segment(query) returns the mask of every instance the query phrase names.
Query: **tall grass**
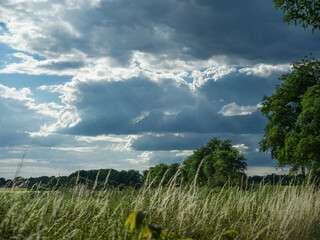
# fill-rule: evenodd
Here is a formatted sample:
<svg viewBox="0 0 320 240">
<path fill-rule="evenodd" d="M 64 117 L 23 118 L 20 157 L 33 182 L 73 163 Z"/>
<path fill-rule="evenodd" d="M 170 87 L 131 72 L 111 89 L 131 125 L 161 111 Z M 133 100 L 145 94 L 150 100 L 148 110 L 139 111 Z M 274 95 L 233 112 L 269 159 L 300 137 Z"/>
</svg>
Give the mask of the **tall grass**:
<svg viewBox="0 0 320 240">
<path fill-rule="evenodd" d="M 242 187 L 226 187 L 218 189 L 213 189 L 206 187 L 201 188 L 194 184 L 187 186 L 176 186 L 173 181 L 169 186 L 152 188 L 150 183 L 139 190 L 127 189 L 121 191 L 116 189 L 107 189 L 103 191 L 94 191 L 81 184 L 69 190 L 44 192 L 0 192 L 0 239 L 120 239 L 129 239 L 133 237 L 124 226 L 124 222 L 130 213 L 139 210 L 144 210 L 148 211 L 145 221 L 149 223 L 158 223 L 168 231 L 178 232 L 181 236 L 196 239 L 226 239 L 226 230 L 234 230 L 233 238 L 240 239 L 320 239 L 320 190 L 311 184 L 303 186 L 275 186 L 261 185 L 257 187 L 246 189 Z"/>
</svg>

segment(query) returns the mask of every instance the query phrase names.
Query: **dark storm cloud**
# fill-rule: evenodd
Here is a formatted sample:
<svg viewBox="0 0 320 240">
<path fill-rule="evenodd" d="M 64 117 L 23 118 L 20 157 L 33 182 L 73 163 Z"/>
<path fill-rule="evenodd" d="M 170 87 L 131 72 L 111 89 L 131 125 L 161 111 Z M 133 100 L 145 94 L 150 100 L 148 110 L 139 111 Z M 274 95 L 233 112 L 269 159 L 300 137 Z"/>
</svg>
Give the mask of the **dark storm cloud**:
<svg viewBox="0 0 320 240">
<path fill-rule="evenodd" d="M 170 134 L 157 135 L 147 134 L 143 135 L 136 139 L 132 141 L 131 147 L 135 150 L 141 151 L 170 150 L 193 150 L 197 149 L 206 143 L 213 136 L 209 134 L 176 134 L 168 133 Z"/>
<path fill-rule="evenodd" d="M 167 111 L 174 114 L 182 108 L 196 105 L 196 99 L 191 93 L 188 84 L 183 84 L 179 85 L 171 79 L 164 79 L 160 82 L 155 82 L 143 76 L 124 81 L 114 82 L 99 82 L 79 83 L 77 86 L 77 101 L 74 103 L 77 108 L 82 120 L 78 125 L 71 130 L 73 134 L 92 135 L 97 135 L 105 133 L 128 134 L 136 133 L 140 131 L 160 131 L 168 126 L 172 119 L 171 115 L 167 116 L 163 113 Z"/>
<path fill-rule="evenodd" d="M 273 159 L 271 159 L 270 154 L 266 153 L 265 153 L 254 151 L 244 154 L 244 155 L 247 160 L 247 164 L 250 166 L 266 166 L 273 167 L 277 165 L 277 160 Z"/>
<path fill-rule="evenodd" d="M 222 107 L 233 102 L 240 104 L 248 104 L 242 99 L 244 93 L 252 105 L 255 105 L 261 101 L 261 95 L 257 96 L 252 90 L 251 86 L 246 87 L 247 84 L 254 84 L 257 93 L 260 87 L 266 91 L 266 85 L 260 83 L 260 78 L 256 77 L 256 81 L 251 81 L 247 82 L 240 78 L 238 81 L 243 82 L 241 88 L 230 87 L 229 81 L 236 82 L 233 78 L 229 76 L 216 81 L 219 87 L 211 85 L 207 82 L 208 90 L 193 91 L 191 87 L 186 83 L 178 83 L 172 79 L 160 79 L 155 82 L 142 74 L 140 77 L 131 78 L 124 81 L 112 82 L 103 81 L 97 82 L 78 82 L 74 91 L 76 99 L 73 103 L 76 107 L 80 116 L 81 120 L 75 127 L 62 130 L 65 132 L 77 135 L 89 135 L 93 136 L 103 134 L 139 134 L 151 132 L 156 133 L 209 133 L 222 132 L 239 134 L 250 133 L 262 133 L 265 125 L 266 121 L 254 106 L 252 107 L 253 111 L 249 113 L 243 113 L 241 116 L 237 113 L 227 117 L 219 113 Z M 229 88 L 228 94 L 223 95 L 223 88 Z M 237 73 L 230 73 L 237 79 L 240 75 Z M 242 90 L 242 94 L 237 93 Z M 221 97 L 225 100 L 220 101 Z M 211 89 L 211 96 L 209 93 Z"/>
<path fill-rule="evenodd" d="M 204 94 L 209 101 L 218 100 L 220 99 L 228 101 L 225 103 L 235 102 L 238 104 L 247 105 L 251 105 L 256 104 L 262 101 L 262 97 L 265 95 L 270 96 L 275 90 L 275 85 L 281 83 L 278 79 L 281 74 L 279 73 L 274 73 L 267 77 L 260 77 L 253 75 L 247 75 L 243 73 L 237 71 L 223 77 L 223 79 L 216 81 L 209 81 L 204 84 L 200 87 L 200 91 Z"/>
<path fill-rule="evenodd" d="M 36 25 L 42 37 L 37 37 L 27 31 L 24 33 L 20 28 L 16 32 L 8 26 L 9 30 L 16 34 L 24 34 L 20 36 L 28 48 L 42 56 L 50 57 L 73 53 L 79 51 L 90 57 L 110 57 L 123 64 L 129 62 L 134 51 L 164 56 L 168 59 L 193 60 L 203 60 L 217 56 L 224 56 L 227 63 L 238 63 L 244 60 L 248 63 L 268 63 L 290 62 L 301 58 L 310 52 L 318 54 L 320 33 L 311 34 L 311 31 L 304 31 L 301 27 L 288 26 L 282 22 L 281 13 L 277 12 L 272 1 L 260 0 L 246 0 L 240 1 L 228 0 L 222 1 L 164 0 L 160 1 L 140 0 L 134 1 L 121 0 L 117 1 L 102 1 L 96 6 L 89 6 L 89 3 L 82 3 L 77 6 L 63 6 L 54 19 L 48 13 L 48 2 L 30 3 L 19 3 L 19 7 L 11 3 L 4 3 L 3 8 Z M 36 16 L 27 11 L 29 6 L 42 10 Z M 54 21 L 56 24 L 47 24 Z M 17 13 L 13 11 L 17 7 Z M 81 65 L 73 65 L 80 68 Z"/>
<path fill-rule="evenodd" d="M 281 14 L 276 11 L 272 1 L 256 0 L 236 1 L 232 0 L 220 1 L 174 1 L 170 0 L 160 1 L 123 1 L 102 2 L 99 8 L 89 10 L 85 12 L 75 12 L 70 19 L 73 25 L 79 32 L 84 33 L 90 38 L 82 38 L 73 42 L 77 47 L 91 56 L 102 55 L 108 55 L 116 58 L 121 62 L 130 58 L 131 51 L 135 50 L 155 54 L 167 54 L 170 58 L 189 59 L 207 59 L 213 56 L 225 55 L 230 62 L 244 59 L 252 63 L 263 62 L 287 62 L 302 57 L 310 52 L 319 52 L 319 32 L 312 35 L 310 31 L 305 31 L 298 27 L 290 27 L 282 23 Z M 84 15 L 89 15 L 90 19 L 80 19 Z"/>
</svg>

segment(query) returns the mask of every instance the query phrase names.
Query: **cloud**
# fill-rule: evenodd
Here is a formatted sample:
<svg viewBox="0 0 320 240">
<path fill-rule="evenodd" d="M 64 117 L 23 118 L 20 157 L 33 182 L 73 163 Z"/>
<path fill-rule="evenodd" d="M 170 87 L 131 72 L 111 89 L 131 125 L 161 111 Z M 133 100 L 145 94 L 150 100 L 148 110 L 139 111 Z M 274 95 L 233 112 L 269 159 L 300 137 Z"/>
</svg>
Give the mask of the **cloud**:
<svg viewBox="0 0 320 240">
<path fill-rule="evenodd" d="M 56 174 L 57 173 L 61 174 L 62 175 L 67 175 L 72 173 L 73 172 L 72 170 L 68 170 L 61 168 L 42 167 L 40 166 L 23 166 L 22 170 L 20 173 L 22 176 L 27 177 L 47 176 L 51 176 Z M 0 170 L 0 174 L 1 176 L 6 178 L 7 179 L 12 179 L 14 178 L 14 174 L 16 171 L 16 167 L 1 167 Z"/>
<path fill-rule="evenodd" d="M 234 148 L 238 149 L 241 154 L 242 154 L 246 153 L 249 148 L 249 147 L 242 143 L 242 144 L 233 145 Z"/>
<path fill-rule="evenodd" d="M 142 151 L 147 150 L 152 151 L 161 150 L 159 151 L 170 150 L 193 150 L 197 149 L 203 145 L 212 137 L 208 134 L 187 134 L 179 135 L 170 133 L 168 134 L 159 135 L 155 134 L 144 134 L 140 136 L 132 141 L 130 147 L 136 150 Z"/>
<path fill-rule="evenodd" d="M 240 106 L 233 102 L 222 107 L 222 108 L 218 113 L 224 116 L 230 117 L 231 116 L 235 116 L 250 115 L 254 112 L 256 112 L 261 105 L 262 104 L 258 104 L 254 106 Z"/>
<path fill-rule="evenodd" d="M 179 112 L 180 108 L 186 106 L 195 104 L 195 100 L 188 84 L 182 82 L 178 83 L 172 79 L 151 79 L 146 75 L 142 74 L 138 77 L 134 77 L 121 81 L 112 82 L 104 81 L 73 82 L 71 95 L 66 96 L 66 101 L 75 106 L 81 120 L 73 129 L 74 133 L 86 135 L 115 134 L 133 134 L 142 131 L 156 131 L 162 127 L 161 124 L 165 122 L 170 123 L 175 116 L 167 113 Z"/>
<path fill-rule="evenodd" d="M 311 34 L 298 28 L 290 27 L 282 23 L 281 13 L 276 11 L 272 2 L 267 2 L 263 0 L 253 1 L 248 0 L 237 3 L 231 0 L 221 2 L 209 1 L 178 1 L 164 0 L 160 2 L 151 2 L 147 0 L 137 0 L 134 4 L 128 0 L 114 1 L 77 1 L 71 5 L 70 1 L 60 2 L 45 0 L 47 1 L 32 1 L 24 2 L 8 1 L 1 4 L 0 9 L 0 19 L 2 31 L 0 41 L 19 51 L 36 54 L 50 60 L 69 55 L 81 53 L 87 60 L 108 57 L 114 65 L 128 65 L 134 57 L 135 53 L 147 54 L 149 61 L 153 56 L 157 59 L 162 58 L 162 68 L 166 60 L 171 68 L 170 62 L 180 61 L 184 67 L 190 62 L 208 60 L 229 64 L 241 64 L 268 63 L 272 62 L 283 63 L 298 58 L 302 58 L 307 52 L 317 52 L 319 33 Z M 82 66 L 82 62 L 72 62 L 65 64 L 53 63 L 45 66 L 55 69 L 68 68 L 78 68 Z"/>
<path fill-rule="evenodd" d="M 29 88 L 23 88 L 19 90 L 18 90 L 15 88 L 10 88 L 1 84 L 0 85 L 0 96 L 1 98 L 18 100 L 18 101 L 22 101 L 33 102 L 33 99 L 28 96 L 32 95 L 32 94 Z"/>
<path fill-rule="evenodd" d="M 257 65 L 240 69 L 239 72 L 244 73 L 245 73 L 248 75 L 254 75 L 260 77 L 268 77 L 275 72 L 283 73 L 285 72 L 289 72 L 290 70 L 290 65 L 288 64 L 273 65 L 267 64 L 257 64 Z"/>
<path fill-rule="evenodd" d="M 145 163 L 149 162 L 153 154 L 153 152 L 151 151 L 147 151 L 143 152 L 135 158 L 133 158 L 135 159 L 131 158 L 125 160 L 135 164 Z"/>
<path fill-rule="evenodd" d="M 182 157 L 187 157 L 193 154 L 195 152 L 191 150 L 186 150 L 182 151 L 172 151 L 175 152 L 177 157 L 184 156 Z"/>
<path fill-rule="evenodd" d="M 43 60 L 36 59 L 34 56 L 19 52 L 17 52 L 10 55 L 18 60 L 11 63 L 6 64 L 1 70 L 0 68 L 0 73 L 8 73 L 6 74 L 15 73 L 24 74 L 39 75 L 43 74 L 60 76 L 67 75 L 76 75 L 78 70 L 85 67 L 85 60 L 73 60 L 76 59 L 85 59 L 82 53 L 66 55 L 55 59 Z"/>
<path fill-rule="evenodd" d="M 255 175 L 259 176 L 263 176 L 267 175 L 272 174 L 284 175 L 289 173 L 289 168 L 278 169 L 274 167 L 256 167 L 252 166 L 254 167 L 248 167 L 247 171 L 246 169 L 246 174 L 249 176 L 253 176 Z"/>
<path fill-rule="evenodd" d="M 18 89 L 8 87 L 0 83 L 0 105 L 1 111 L 0 118 L 1 122 L 0 133 L 2 137 L 0 140 L 0 146 L 9 145 L 32 144 L 33 140 L 29 137 L 42 136 L 48 136 L 48 134 L 53 133 L 58 129 L 72 125 L 77 120 L 74 120 L 76 113 L 70 114 L 68 107 L 52 102 L 38 103 L 29 88 L 24 88 Z"/>
<path fill-rule="evenodd" d="M 218 111 L 220 110 L 225 103 L 226 102 L 230 103 L 235 102 L 239 105 L 246 106 L 256 104 L 257 102 L 261 102 L 263 95 L 270 95 L 274 93 L 275 86 L 279 83 L 278 78 L 282 75 L 278 72 L 274 72 L 274 70 L 268 78 L 254 75 L 247 75 L 246 72 L 241 71 L 242 67 L 237 67 L 238 70 L 232 71 L 228 74 L 226 74 L 217 81 L 211 80 L 205 82 L 201 87 L 197 88 L 197 92 L 201 95 L 207 99 L 207 101 L 214 102 L 221 101 L 221 104 L 223 104 Z M 224 104 L 222 102 L 223 99 Z"/>
<path fill-rule="evenodd" d="M 62 94 L 61 99 L 68 106 L 73 106 L 73 110 L 68 111 L 68 115 L 59 117 L 61 123 L 53 127 L 60 132 L 76 135 L 93 136 L 115 134 L 126 134 L 159 133 L 196 132 L 200 133 L 217 132 L 254 133 L 262 131 L 265 123 L 260 113 L 255 113 L 253 107 L 240 107 L 233 109 L 231 117 L 227 119 L 218 113 L 225 103 L 218 100 L 222 97 L 227 101 L 231 101 L 229 96 L 236 98 L 238 89 L 229 89 L 228 96 L 216 96 L 212 99 L 208 98 L 202 88 L 195 91 L 192 85 L 183 80 L 172 78 L 162 74 L 150 74 L 141 70 L 137 77 L 131 77 L 117 81 L 102 80 L 96 81 L 88 79 L 81 80 L 77 78 L 63 86 L 53 87 Z M 215 82 L 221 82 L 219 88 L 223 89 L 229 86 L 229 79 L 233 73 L 236 79 L 240 73 L 232 72 Z M 240 84 L 245 89 L 246 82 Z M 249 110 L 251 114 L 247 115 Z"/>
<path fill-rule="evenodd" d="M 89 143 L 99 141 L 105 141 L 109 142 L 120 143 L 126 142 L 129 140 L 115 136 L 112 136 L 100 135 L 98 136 L 93 136 L 95 137 L 89 136 L 76 136 L 76 139 L 80 141 L 84 141 Z"/>
<path fill-rule="evenodd" d="M 195 88 L 199 88 L 203 86 L 206 82 L 211 81 L 209 80 L 217 81 L 227 75 L 237 70 L 235 68 L 231 68 L 224 66 L 219 66 L 217 67 L 211 67 L 202 72 L 198 71 L 193 71 L 191 75 L 192 78 L 193 76 L 193 84 Z"/>
<path fill-rule="evenodd" d="M 98 149 L 98 147 L 53 147 L 50 149 L 60 151 L 66 151 L 71 152 L 69 151 L 80 152 L 92 152 Z"/>
<path fill-rule="evenodd" d="M 16 164 L 21 163 L 21 159 L 15 158 L 11 158 L 13 159 L 2 159 L 1 158 L 0 163 L 5 163 Z M 38 163 L 38 160 L 25 158 L 24 160 L 23 158 L 23 163 Z M 45 163 L 47 163 L 46 161 Z"/>
<path fill-rule="evenodd" d="M 30 110 L 34 110 L 37 113 L 48 116 L 54 118 L 58 118 L 59 114 L 59 111 L 64 107 L 54 102 L 44 103 L 36 103 L 35 99 L 31 97 L 33 95 L 30 89 L 28 88 L 24 88 L 18 89 L 14 88 L 10 88 L 4 85 L 0 84 L 0 98 L 7 99 L 10 101 L 16 101 L 21 102 L 18 104 L 23 104 L 26 108 Z"/>
</svg>

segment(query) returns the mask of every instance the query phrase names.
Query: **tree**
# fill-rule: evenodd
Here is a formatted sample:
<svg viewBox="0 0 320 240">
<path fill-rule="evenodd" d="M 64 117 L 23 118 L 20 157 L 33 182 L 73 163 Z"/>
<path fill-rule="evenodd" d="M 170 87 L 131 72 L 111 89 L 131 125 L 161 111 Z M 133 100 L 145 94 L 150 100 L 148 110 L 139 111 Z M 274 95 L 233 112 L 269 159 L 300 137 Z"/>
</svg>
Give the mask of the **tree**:
<svg viewBox="0 0 320 240">
<path fill-rule="evenodd" d="M 277 85 L 275 93 L 269 97 L 264 96 L 262 106 L 260 109 L 262 113 L 268 120 L 265 130 L 264 136 L 260 143 L 260 151 L 266 152 L 271 151 L 271 157 L 277 159 L 279 168 L 290 164 L 292 173 L 300 169 L 305 176 L 305 168 L 315 170 L 320 163 L 320 61 L 312 59 L 304 59 L 300 62 L 294 62 L 292 65 L 292 72 L 282 75 L 279 80 L 283 81 L 282 85 Z"/>
<path fill-rule="evenodd" d="M 277 9 L 281 9 L 284 14 L 283 21 L 289 23 L 294 20 L 294 24 L 297 25 L 297 23 L 302 24 L 302 26 L 305 30 L 309 25 L 310 27 L 311 25 L 313 33 L 315 29 L 320 29 L 320 1 L 316 0 L 273 0 Z"/>
<path fill-rule="evenodd" d="M 223 141 L 216 137 L 214 137 L 204 146 L 195 151 L 193 155 L 183 162 L 182 172 L 183 178 L 188 182 L 192 182 L 196 176 L 197 180 L 200 185 L 210 184 L 208 185 L 223 185 L 226 181 L 230 180 L 234 182 L 238 180 L 245 175 L 244 171 L 245 171 L 247 165 L 243 156 L 239 154 L 239 151 L 232 146 L 230 140 L 225 140 Z"/>
<path fill-rule="evenodd" d="M 0 178 L 0 187 L 4 187 L 6 183 L 6 180 L 4 178 Z"/>
<path fill-rule="evenodd" d="M 122 182 L 127 186 L 129 186 L 137 188 L 141 187 L 141 186 L 143 182 L 143 176 L 138 172 L 140 171 L 134 170 L 130 170 L 126 171 L 121 171 L 125 173 L 125 180 Z"/>
<path fill-rule="evenodd" d="M 149 170 L 144 172 L 145 178 L 146 178 L 149 173 L 150 182 L 151 181 L 153 181 L 153 186 L 159 186 L 160 182 L 163 186 L 166 186 L 174 176 L 177 172 L 179 168 L 180 164 L 176 163 L 174 163 L 170 165 L 163 164 L 159 164 L 155 166 L 149 168 Z"/>
</svg>

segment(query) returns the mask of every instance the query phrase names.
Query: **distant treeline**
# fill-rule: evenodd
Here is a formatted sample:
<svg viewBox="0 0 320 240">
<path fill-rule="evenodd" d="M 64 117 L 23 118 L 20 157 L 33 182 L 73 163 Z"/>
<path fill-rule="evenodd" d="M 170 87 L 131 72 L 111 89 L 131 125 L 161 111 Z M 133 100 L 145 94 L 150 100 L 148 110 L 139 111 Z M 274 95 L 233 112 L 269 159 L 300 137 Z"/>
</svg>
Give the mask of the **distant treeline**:
<svg viewBox="0 0 320 240">
<path fill-rule="evenodd" d="M 142 185 L 143 181 L 143 175 L 139 173 L 140 172 L 135 170 L 123 171 L 119 171 L 112 169 L 101 169 L 99 170 L 84 170 L 78 171 L 73 173 L 68 176 L 63 176 L 57 177 L 53 176 L 49 177 L 49 176 L 34 177 L 26 178 L 18 177 L 13 180 L 5 180 L 4 178 L 0 178 L 0 187 L 7 187 L 9 188 L 13 186 L 22 187 L 30 189 L 48 190 L 57 189 L 64 187 L 70 187 L 74 186 L 78 184 L 84 184 L 91 188 L 95 187 L 95 189 L 100 190 L 107 187 L 118 188 L 131 187 L 138 188 Z"/>
<path fill-rule="evenodd" d="M 91 170 L 85 171 L 85 170 L 74 172 L 68 176 L 54 177 L 43 176 L 41 177 L 24 179 L 21 177 L 17 177 L 11 181 L 0 177 L 0 187 L 24 187 L 30 189 L 51 190 L 74 186 L 78 184 L 84 184 L 93 189 L 100 190 L 106 188 L 117 188 L 121 189 L 127 187 L 139 188 L 147 181 L 149 185 L 155 187 L 161 185 L 165 186 L 169 184 L 173 185 L 188 184 L 196 184 L 200 186 L 205 186 L 214 187 L 226 185 L 238 185 L 244 183 L 260 183 L 281 184 L 285 185 L 302 183 L 303 177 L 299 175 L 295 177 L 283 176 L 273 174 L 264 177 L 260 176 L 246 177 L 245 171 L 247 166 L 245 157 L 240 154 L 238 150 L 233 147 L 230 140 L 220 140 L 220 138 L 214 137 L 205 145 L 201 147 L 185 160 L 182 164 L 174 163 L 170 165 L 161 164 L 151 167 L 142 173 L 136 170 L 120 171 L 112 169 Z"/>
<path fill-rule="evenodd" d="M 164 186 L 170 183 L 170 181 L 176 173 L 179 168 L 179 163 L 168 165 L 160 164 L 145 171 L 141 174 L 138 170 L 119 171 L 112 169 L 88 170 L 83 170 L 75 172 L 67 176 L 62 176 L 58 177 L 52 176 L 51 177 L 47 176 L 24 178 L 18 177 L 12 180 L 3 178 L 0 178 L 0 187 L 10 188 L 14 186 L 17 187 L 21 187 L 29 189 L 50 190 L 73 187 L 78 184 L 84 184 L 91 188 L 98 190 L 101 190 L 107 188 L 117 188 L 121 189 L 129 187 L 139 188 L 143 185 L 147 178 L 150 183 L 154 186 L 158 186 L 160 184 Z M 262 183 L 267 184 L 279 184 L 283 185 L 300 184 L 303 182 L 303 176 L 301 175 L 294 176 L 272 174 L 264 176 L 249 176 L 243 180 L 250 184 L 258 184 Z M 181 174 L 176 178 L 177 182 L 181 183 Z"/>
</svg>

